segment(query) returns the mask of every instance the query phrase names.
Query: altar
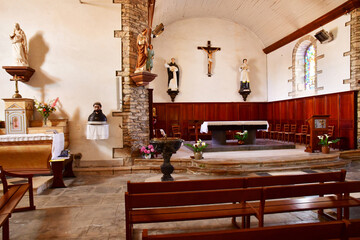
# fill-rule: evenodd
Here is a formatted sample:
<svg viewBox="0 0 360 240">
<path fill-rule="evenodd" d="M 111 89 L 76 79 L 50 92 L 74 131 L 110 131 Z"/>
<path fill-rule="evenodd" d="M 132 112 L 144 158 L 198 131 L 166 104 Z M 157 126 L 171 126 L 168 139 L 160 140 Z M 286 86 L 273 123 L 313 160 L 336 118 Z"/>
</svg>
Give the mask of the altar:
<svg viewBox="0 0 360 240">
<path fill-rule="evenodd" d="M 64 133 L 48 134 L 38 133 L 40 134 L 22 134 L 0 135 L 0 165 L 5 169 L 9 171 L 14 170 L 21 170 L 23 169 L 46 173 L 50 171 L 50 159 L 57 159 L 64 147 Z"/>
<path fill-rule="evenodd" d="M 226 145 L 226 130 L 237 130 L 241 131 L 248 130 L 248 137 L 245 141 L 246 144 L 255 144 L 256 138 L 256 130 L 268 130 L 268 121 L 261 121 L 257 120 L 255 121 L 211 121 L 205 122 L 201 125 L 200 132 L 203 133 L 208 133 L 209 129 L 212 133 L 212 145 Z"/>
</svg>

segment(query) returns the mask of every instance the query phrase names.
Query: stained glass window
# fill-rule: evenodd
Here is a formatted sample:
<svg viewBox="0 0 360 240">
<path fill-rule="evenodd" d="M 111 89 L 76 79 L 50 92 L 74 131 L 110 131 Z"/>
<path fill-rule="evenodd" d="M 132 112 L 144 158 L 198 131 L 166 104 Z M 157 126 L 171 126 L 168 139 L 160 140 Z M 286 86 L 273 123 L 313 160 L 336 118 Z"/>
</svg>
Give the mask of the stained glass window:
<svg viewBox="0 0 360 240">
<path fill-rule="evenodd" d="M 315 64 L 315 50 L 314 45 L 311 44 L 307 49 L 305 53 L 305 89 L 307 90 L 311 90 L 315 88 Z"/>
</svg>

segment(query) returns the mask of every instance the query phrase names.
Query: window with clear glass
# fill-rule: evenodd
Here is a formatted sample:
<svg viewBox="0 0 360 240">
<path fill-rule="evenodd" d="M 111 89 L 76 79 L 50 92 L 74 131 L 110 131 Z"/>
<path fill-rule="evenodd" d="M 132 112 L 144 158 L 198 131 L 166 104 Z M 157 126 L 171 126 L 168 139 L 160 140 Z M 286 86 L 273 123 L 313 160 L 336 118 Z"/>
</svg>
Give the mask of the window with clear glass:
<svg viewBox="0 0 360 240">
<path fill-rule="evenodd" d="M 315 48 L 313 44 L 312 44 L 306 49 L 305 54 L 305 90 L 313 90 L 315 87 L 315 79 L 316 70 L 315 72 L 316 67 L 315 62 Z"/>
</svg>

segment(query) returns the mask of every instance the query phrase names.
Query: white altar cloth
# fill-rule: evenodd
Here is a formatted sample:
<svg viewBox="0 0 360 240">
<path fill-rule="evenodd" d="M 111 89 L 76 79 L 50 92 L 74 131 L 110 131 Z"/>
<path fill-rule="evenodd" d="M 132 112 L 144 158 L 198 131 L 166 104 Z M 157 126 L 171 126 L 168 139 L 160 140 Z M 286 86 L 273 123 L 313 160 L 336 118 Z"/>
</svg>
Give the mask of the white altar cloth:
<svg viewBox="0 0 360 240">
<path fill-rule="evenodd" d="M 64 133 L 59 133 L 55 134 L 14 134 L 0 135 L 0 142 L 16 142 L 33 141 L 37 141 L 52 140 L 52 159 L 56 159 L 64 148 Z"/>
<path fill-rule="evenodd" d="M 200 130 L 201 133 L 208 133 L 208 127 L 211 126 L 218 126 L 235 125 L 243 126 L 250 125 L 267 125 L 267 130 L 269 126 L 269 125 L 267 121 L 257 120 L 253 120 L 255 121 L 211 121 L 205 122 L 201 125 Z"/>
<path fill-rule="evenodd" d="M 87 127 L 87 139 L 93 140 L 102 139 L 108 139 L 109 137 L 109 125 L 107 124 L 96 125 L 88 124 Z"/>
</svg>

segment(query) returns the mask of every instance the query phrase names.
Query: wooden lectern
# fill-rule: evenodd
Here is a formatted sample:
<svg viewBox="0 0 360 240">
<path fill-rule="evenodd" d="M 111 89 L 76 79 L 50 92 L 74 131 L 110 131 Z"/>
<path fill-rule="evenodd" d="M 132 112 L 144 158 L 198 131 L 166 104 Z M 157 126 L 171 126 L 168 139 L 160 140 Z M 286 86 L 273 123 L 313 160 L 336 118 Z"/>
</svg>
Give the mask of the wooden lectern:
<svg viewBox="0 0 360 240">
<path fill-rule="evenodd" d="M 318 144 L 320 140 L 319 140 L 318 136 L 325 134 L 328 132 L 328 124 L 330 115 L 314 115 L 308 119 L 307 120 L 308 123 L 310 127 L 310 138 L 309 145 L 306 147 L 305 152 L 313 152 L 316 150 L 321 150 L 321 145 Z"/>
</svg>

